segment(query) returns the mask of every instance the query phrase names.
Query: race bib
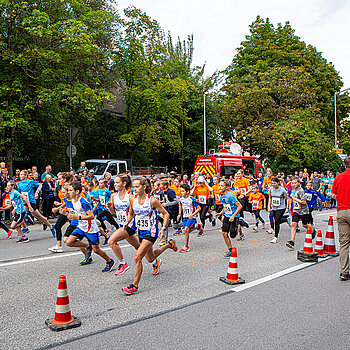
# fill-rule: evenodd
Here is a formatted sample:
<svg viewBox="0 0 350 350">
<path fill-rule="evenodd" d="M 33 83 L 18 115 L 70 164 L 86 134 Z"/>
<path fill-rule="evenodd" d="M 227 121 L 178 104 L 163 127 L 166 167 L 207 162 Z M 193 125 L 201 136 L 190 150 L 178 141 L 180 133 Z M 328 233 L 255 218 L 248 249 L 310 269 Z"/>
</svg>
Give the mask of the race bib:
<svg viewBox="0 0 350 350">
<path fill-rule="evenodd" d="M 310 193 L 305 193 L 305 198 L 307 201 L 311 201 L 312 199 L 312 194 Z"/>
<path fill-rule="evenodd" d="M 224 204 L 224 210 L 225 214 L 230 215 L 232 215 L 233 214 L 232 209 L 230 204 Z"/>
<path fill-rule="evenodd" d="M 215 194 L 215 199 L 218 201 L 220 201 L 220 195 L 219 194 Z"/>
<path fill-rule="evenodd" d="M 206 196 L 200 195 L 199 194 L 198 199 L 199 203 L 202 204 L 206 204 L 207 200 L 206 201 Z"/>
<path fill-rule="evenodd" d="M 23 194 L 29 201 L 29 197 L 28 192 L 21 192 L 22 196 Z"/>
<path fill-rule="evenodd" d="M 272 205 L 276 207 L 277 207 L 281 205 L 281 198 L 279 197 L 272 197 Z"/>
<path fill-rule="evenodd" d="M 71 208 L 67 208 L 69 213 L 69 214 L 76 215 L 75 211 L 73 211 L 75 210 Z"/>
<path fill-rule="evenodd" d="M 117 223 L 122 226 L 126 223 L 127 219 L 127 212 L 125 211 L 117 211 L 116 213 Z"/>
<path fill-rule="evenodd" d="M 298 209 L 302 208 L 300 207 L 300 203 L 294 201 L 293 203 L 294 207 L 294 209 L 298 210 Z"/>
<path fill-rule="evenodd" d="M 149 231 L 151 227 L 150 220 L 151 219 L 147 216 L 141 215 L 137 215 L 135 220 L 137 228 L 141 230 L 144 230 Z"/>
<path fill-rule="evenodd" d="M 7 198 L 7 199 L 4 200 L 4 204 L 5 206 L 9 206 L 11 204 L 11 200 Z"/>
<path fill-rule="evenodd" d="M 104 196 L 99 196 L 100 204 L 104 206 L 106 204 L 106 200 Z"/>
<path fill-rule="evenodd" d="M 244 187 L 245 188 L 240 188 L 241 193 L 242 195 L 246 195 L 247 191 L 248 190 Z"/>
<path fill-rule="evenodd" d="M 253 199 L 252 204 L 253 209 L 258 209 L 259 205 L 259 201 L 258 200 L 254 200 Z"/>
<path fill-rule="evenodd" d="M 183 207 L 183 216 L 185 217 L 189 217 L 192 213 L 192 211 L 190 207 Z"/>
<path fill-rule="evenodd" d="M 238 193 L 240 192 L 240 189 L 238 187 L 234 187 L 234 191 Z"/>
</svg>

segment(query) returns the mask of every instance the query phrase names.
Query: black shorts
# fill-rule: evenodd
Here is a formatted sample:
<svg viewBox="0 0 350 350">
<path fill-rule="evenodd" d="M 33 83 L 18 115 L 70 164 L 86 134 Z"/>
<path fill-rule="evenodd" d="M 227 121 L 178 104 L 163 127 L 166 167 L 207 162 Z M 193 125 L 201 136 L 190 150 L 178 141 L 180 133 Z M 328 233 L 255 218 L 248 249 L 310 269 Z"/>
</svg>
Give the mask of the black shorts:
<svg viewBox="0 0 350 350">
<path fill-rule="evenodd" d="M 301 215 L 297 213 L 294 211 L 293 210 L 292 222 L 297 222 L 297 224 L 301 220 L 303 225 L 307 225 L 309 221 L 309 214 L 307 214 Z"/>
<path fill-rule="evenodd" d="M 230 222 L 228 217 L 224 216 L 222 223 L 222 232 L 230 233 L 230 237 L 233 238 L 234 238 L 237 236 L 239 223 L 239 217 L 235 217 L 233 222 Z"/>
<path fill-rule="evenodd" d="M 14 221 L 18 224 L 19 224 L 24 220 L 26 213 L 27 212 L 22 212 L 24 213 L 18 214 L 16 213 L 14 217 Z"/>
<path fill-rule="evenodd" d="M 140 243 L 141 243 L 143 239 L 144 239 L 153 243 L 151 244 L 153 244 L 157 241 L 158 237 L 153 237 L 149 235 L 147 235 L 142 238 L 139 237 L 139 239 Z"/>
<path fill-rule="evenodd" d="M 76 228 L 78 226 L 74 225 L 69 225 L 66 230 L 64 234 L 64 237 L 69 237 L 73 232 Z"/>
<path fill-rule="evenodd" d="M 136 231 L 132 229 L 132 228 L 128 226 L 129 227 L 125 227 L 127 228 L 125 229 L 129 236 L 129 237 L 134 235 L 136 232 Z"/>
</svg>

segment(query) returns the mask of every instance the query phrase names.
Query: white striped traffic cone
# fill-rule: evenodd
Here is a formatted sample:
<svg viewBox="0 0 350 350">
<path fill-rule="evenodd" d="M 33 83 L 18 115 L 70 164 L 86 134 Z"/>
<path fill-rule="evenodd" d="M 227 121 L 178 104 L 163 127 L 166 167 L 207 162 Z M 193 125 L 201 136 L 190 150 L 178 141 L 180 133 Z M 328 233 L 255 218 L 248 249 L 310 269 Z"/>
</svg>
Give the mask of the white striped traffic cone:
<svg viewBox="0 0 350 350">
<path fill-rule="evenodd" d="M 297 259 L 303 262 L 317 262 L 318 260 L 318 254 L 314 252 L 312 242 L 312 233 L 311 226 L 308 226 L 307 229 L 303 250 L 297 252 Z"/>
<path fill-rule="evenodd" d="M 231 255 L 228 267 L 228 269 L 226 277 L 220 277 L 220 281 L 232 285 L 241 284 L 245 283 L 245 280 L 244 280 L 238 276 L 237 252 L 237 248 L 233 247 L 231 251 Z"/>
<path fill-rule="evenodd" d="M 331 256 L 338 256 L 339 254 L 340 253 L 336 252 L 335 241 L 334 233 L 333 218 L 331 215 L 329 218 L 328 226 L 325 239 L 323 248 L 324 254 Z"/>
<path fill-rule="evenodd" d="M 319 258 L 325 258 L 326 256 L 323 251 L 323 247 L 322 232 L 321 230 L 318 230 L 317 239 L 316 237 L 315 251 L 318 255 Z"/>
</svg>

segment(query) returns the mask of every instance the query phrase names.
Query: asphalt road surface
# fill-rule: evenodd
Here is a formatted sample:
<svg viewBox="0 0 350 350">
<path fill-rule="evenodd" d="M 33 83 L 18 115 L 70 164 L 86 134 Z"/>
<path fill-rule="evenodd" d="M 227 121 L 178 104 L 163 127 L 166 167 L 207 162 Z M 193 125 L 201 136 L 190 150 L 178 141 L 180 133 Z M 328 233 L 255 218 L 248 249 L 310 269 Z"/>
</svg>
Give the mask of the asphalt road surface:
<svg viewBox="0 0 350 350">
<path fill-rule="evenodd" d="M 5 240 L 3 233 L 0 240 L 0 264 L 1 286 L 0 311 L 0 349 L 108 349 L 114 347 L 120 349 L 299 349 L 350 349 L 349 333 L 350 305 L 349 291 L 350 283 L 338 281 L 339 265 L 338 258 L 328 258 L 316 264 L 302 263 L 296 259 L 296 250 L 302 249 L 305 233 L 303 229 L 297 236 L 295 252 L 291 251 L 284 245 L 290 235 L 289 226 L 283 223 L 279 244 L 270 244 L 271 236 L 261 229 L 257 233 L 250 228 L 244 230 L 246 240 L 233 242 L 238 250 L 239 275 L 248 283 L 234 288 L 219 281 L 219 277 L 226 275 L 229 260 L 222 258 L 226 251 L 219 227 L 206 226 L 204 237 L 191 236 L 190 245 L 191 251 L 183 254 L 169 250 L 162 254 L 162 263 L 159 275 L 153 277 L 151 264 L 145 262 L 138 295 L 125 296 L 121 288 L 132 282 L 134 269 L 133 259 L 134 249 L 122 241 L 123 252 L 130 266 L 129 270 L 121 276 L 115 276 L 114 272 L 101 274 L 104 262 L 100 257 L 93 255 L 94 263 L 83 267 L 79 265 L 82 255 L 78 250 L 66 247 L 63 254 L 52 254 L 46 250 L 55 243 L 49 231 L 42 231 L 41 226 L 31 227 L 30 242 L 26 244 L 16 244 L 16 239 Z M 66 274 L 72 314 L 81 318 L 82 327 L 56 333 L 47 328 L 44 321 L 54 315 L 59 274 Z M 316 226 L 325 233 L 329 216 L 335 215 L 335 211 L 323 211 L 314 214 Z M 183 243 L 184 237 L 180 236 L 176 238 L 179 248 Z M 115 259 L 110 248 L 105 246 L 106 252 Z M 253 223 L 251 216 L 246 214 L 249 222 Z"/>
</svg>

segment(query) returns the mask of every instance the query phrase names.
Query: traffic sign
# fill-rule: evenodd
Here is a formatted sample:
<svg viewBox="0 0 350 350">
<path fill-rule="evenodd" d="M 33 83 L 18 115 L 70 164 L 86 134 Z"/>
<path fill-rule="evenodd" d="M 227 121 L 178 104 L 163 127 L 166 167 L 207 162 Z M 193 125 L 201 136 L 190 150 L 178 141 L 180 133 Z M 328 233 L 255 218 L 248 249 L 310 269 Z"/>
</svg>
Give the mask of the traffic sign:
<svg viewBox="0 0 350 350">
<path fill-rule="evenodd" d="M 333 151 L 339 154 L 342 154 L 343 153 L 343 149 L 335 148 L 333 148 Z"/>
<path fill-rule="evenodd" d="M 70 128 L 66 130 L 66 134 L 69 142 L 70 141 L 72 142 L 74 140 L 79 129 L 77 128 Z"/>
<path fill-rule="evenodd" d="M 71 156 L 74 157 L 76 156 L 77 150 L 76 146 L 74 145 L 72 145 L 72 152 Z M 69 145 L 66 149 L 66 153 L 69 158 L 70 156 L 70 147 Z"/>
</svg>

